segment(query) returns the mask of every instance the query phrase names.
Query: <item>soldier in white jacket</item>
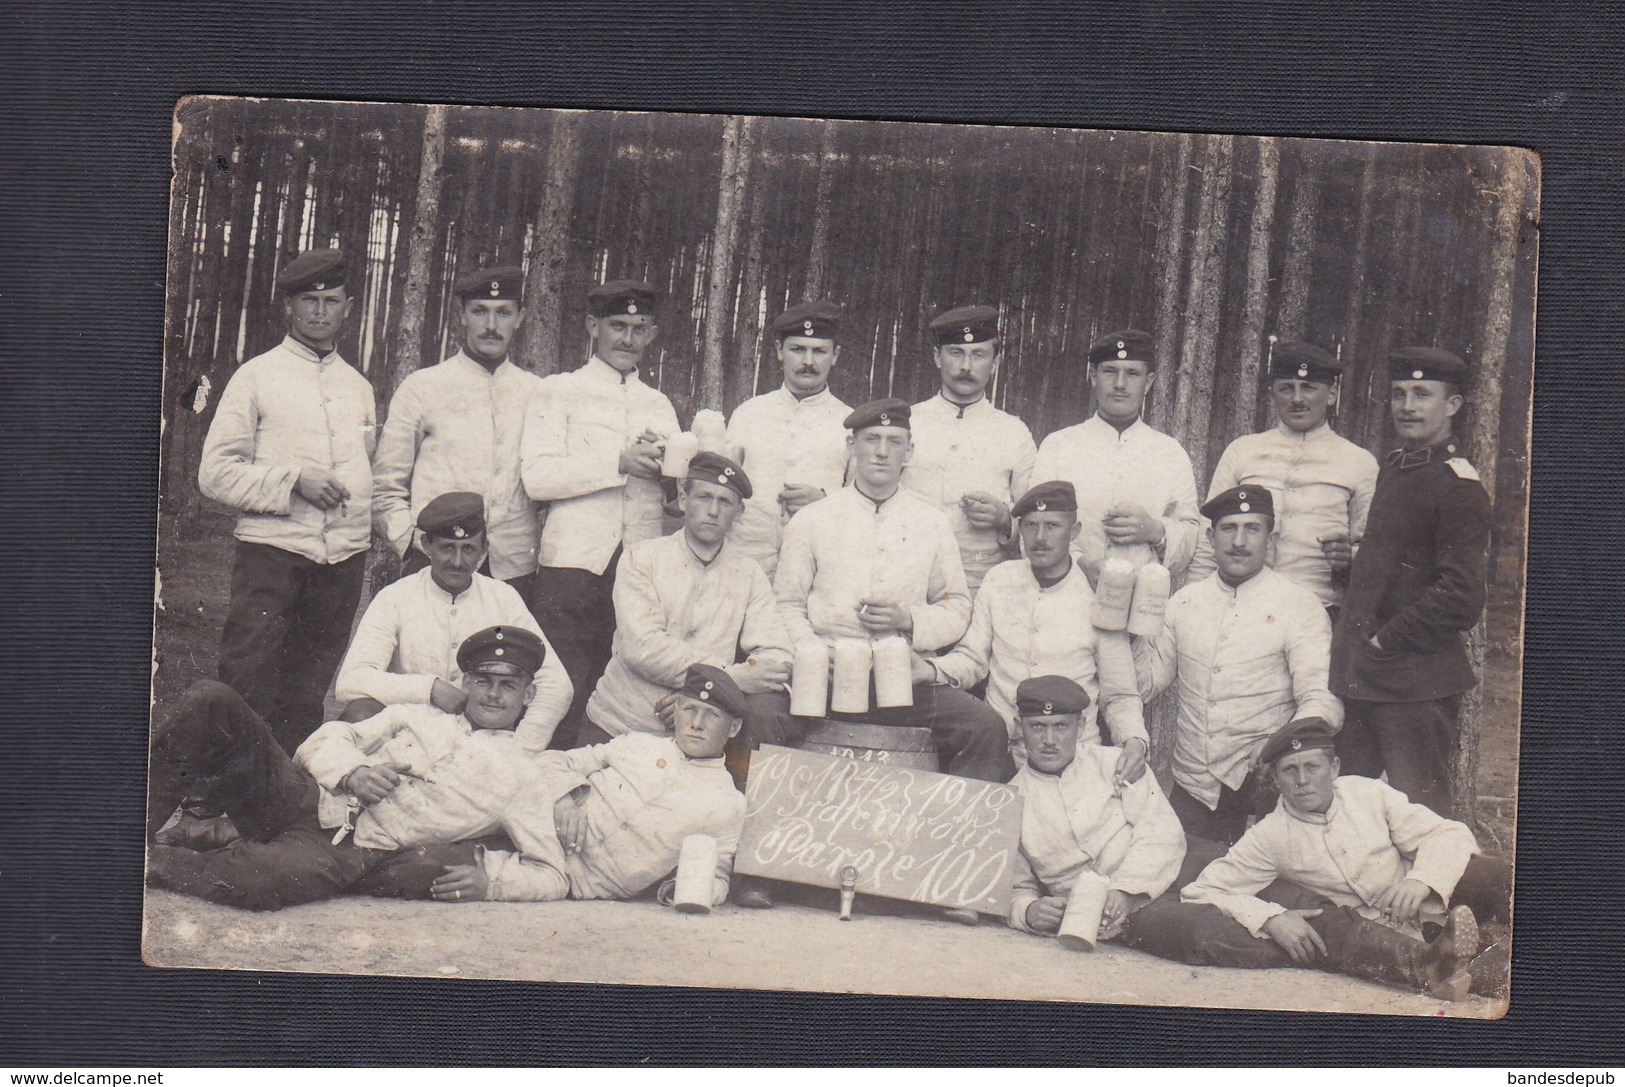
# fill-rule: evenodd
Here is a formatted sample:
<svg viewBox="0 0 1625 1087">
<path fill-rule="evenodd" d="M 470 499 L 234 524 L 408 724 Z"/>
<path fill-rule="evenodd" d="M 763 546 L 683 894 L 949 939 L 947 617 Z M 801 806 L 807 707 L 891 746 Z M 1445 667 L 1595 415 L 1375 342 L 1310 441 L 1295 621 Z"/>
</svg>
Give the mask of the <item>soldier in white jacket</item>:
<svg viewBox="0 0 1625 1087">
<path fill-rule="evenodd" d="M 217 674 L 261 715 L 289 754 L 322 722 L 324 695 L 341 657 L 360 596 L 370 538 L 371 460 L 376 438 L 373 388 L 338 354 L 336 342 L 355 303 L 346 285 L 345 257 L 336 249 L 306 251 L 276 276 L 290 332 L 279 345 L 241 365 L 220 396 L 205 442 L 197 477 L 204 496 L 238 510 L 230 606 L 222 638 Z"/>
<path fill-rule="evenodd" d="M 222 807 L 243 837 L 228 846 L 200 851 L 153 841 L 148 846 L 148 878 L 154 885 L 244 909 L 277 909 L 349 892 L 421 896 L 450 859 L 473 859 L 474 847 L 434 848 L 491 835 L 506 804 L 534 775 L 536 766 L 521 750 L 512 732 L 534 691 L 532 680 L 546 653 L 541 639 L 526 630 L 495 626 L 470 636 L 458 652 L 467 704 L 458 716 L 421 704 L 391 706 L 363 722 L 328 722 L 305 741 L 291 760 L 278 746 L 264 721 L 232 689 L 210 681 L 193 687 L 152 741 L 148 814 L 149 836 L 161 829 L 185 793 Z"/>
<path fill-rule="evenodd" d="M 1306 966 L 1453 997 L 1464 996 L 1467 978 L 1459 972 L 1479 952 L 1478 918 L 1508 918 L 1511 869 L 1502 861 L 1481 855 L 1468 827 L 1440 816 L 1378 780 L 1340 775 L 1336 734 L 1326 722 L 1311 718 L 1291 723 L 1271 739 L 1261 755 L 1281 795 L 1277 808 L 1181 891 L 1181 903 L 1158 901 L 1135 918 L 1135 947 L 1188 963 L 1243 967 Z"/>
<path fill-rule="evenodd" d="M 551 503 L 542 534 L 532 610 L 568 669 L 576 696 L 570 714 L 555 735 L 554 746 L 572 746 L 586 700 L 610 657 L 614 624 L 612 593 L 616 565 L 623 546 L 663 534 L 662 443 L 680 430 L 673 406 L 664 394 L 641 380 L 639 366 L 656 336 L 656 291 L 647 284 L 617 279 L 590 290 L 586 326 L 594 354 L 581 369 L 547 377 L 531 400 L 521 441 L 521 475 L 530 498 Z"/>
<path fill-rule="evenodd" d="M 1016 703 L 1027 751 L 1027 763 L 1011 782 L 1023 795 L 1023 820 L 1009 920 L 1011 927 L 1038 934 L 1056 932 L 1079 881 L 1102 882 L 1106 888 L 1098 935 L 1103 941 L 1117 938 L 1136 910 L 1165 892 L 1179 873 L 1186 851 L 1186 839 L 1175 814 L 1151 774 L 1129 783 L 1120 777 L 1117 754 L 1094 745 L 1080 745 L 1081 716 L 1091 700 L 1081 686 L 1066 677 L 1048 675 L 1024 679 L 1016 689 Z"/>
<path fill-rule="evenodd" d="M 463 346 L 447 360 L 408 375 L 391 400 L 374 461 L 373 523 L 376 531 L 404 560 L 403 573 L 412 573 L 424 566 L 424 555 L 412 547 L 414 518 L 432 499 L 449 492 L 472 492 L 484 500 L 489 575 L 509 583 L 528 600 L 537 563 L 540 528 L 536 502 L 527 495 L 520 477 L 520 438 L 528 406 L 542 379 L 513 363 L 509 351 L 522 325 L 523 272 L 518 267 L 496 267 L 466 273 L 454 282 Z"/>
<path fill-rule="evenodd" d="M 755 482 L 755 489 L 727 536 L 730 549 L 757 562 L 770 581 L 775 573 L 785 525 L 799 510 L 841 489 L 848 458 L 842 419 L 852 410 L 829 389 L 829 378 L 840 358 L 841 309 L 830 301 L 816 301 L 792 306 L 772 322 L 777 360 L 784 371 L 782 387 L 742 402 L 730 417 L 725 438 Z"/>
<path fill-rule="evenodd" d="M 994 565 L 1017 554 L 1011 507 L 1028 486 L 1037 450 L 1028 427 L 1017 417 L 994 407 L 987 392 L 1003 356 L 996 309 L 986 306 L 964 306 L 942 313 L 928 325 L 941 384 L 937 395 L 912 407 L 914 452 L 902 480 L 904 488 L 942 509 L 957 538 L 968 589 L 974 598 L 986 574 Z"/>
<path fill-rule="evenodd" d="M 604 744 L 541 755 L 538 776 L 505 809 L 502 822 L 518 851 L 486 849 L 475 863 L 451 866 L 432 886 L 432 895 L 441 901 L 490 900 L 626 899 L 641 893 L 675 870 L 685 838 L 706 834 L 717 842 L 712 905 L 726 902 L 734 857 L 743 828 L 745 803 L 724 765 L 723 748 L 741 726 L 746 698 L 726 672 L 699 663 L 689 669 L 676 699 L 672 736 L 626 733 Z"/>
<path fill-rule="evenodd" d="M 535 678 L 536 691 L 516 732 L 522 746 L 537 751 L 545 749 L 571 702 L 573 694 L 567 672 L 514 587 L 476 572 L 486 556 L 486 527 L 481 496 L 471 492 L 447 492 L 427 503 L 418 515 L 419 546 L 430 566 L 394 582 L 375 593 L 358 623 L 336 681 L 336 696 L 345 704 L 340 719 L 356 722 L 395 704 L 430 704 L 447 713 L 462 713 L 467 700 L 458 659 L 463 640 L 477 631 L 497 625 L 527 630 L 542 638 L 546 652 Z"/>
</svg>

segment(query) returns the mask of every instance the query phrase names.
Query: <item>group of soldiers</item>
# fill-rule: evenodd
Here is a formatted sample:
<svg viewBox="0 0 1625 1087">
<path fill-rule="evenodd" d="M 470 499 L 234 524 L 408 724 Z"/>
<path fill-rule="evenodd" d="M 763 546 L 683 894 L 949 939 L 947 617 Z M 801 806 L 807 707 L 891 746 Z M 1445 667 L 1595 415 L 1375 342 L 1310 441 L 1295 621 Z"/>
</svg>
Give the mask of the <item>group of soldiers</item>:
<svg viewBox="0 0 1625 1087">
<path fill-rule="evenodd" d="M 1201 502 L 1189 454 L 1142 417 L 1158 375 L 1156 343 L 1135 329 L 1102 336 L 1087 353 L 1095 414 L 1043 439 L 987 398 L 1003 354 L 996 308 L 955 307 L 929 323 L 940 390 L 925 402 L 841 403 L 828 384 L 841 355 L 841 309 L 822 300 L 793 306 L 771 323 L 783 386 L 738 405 L 722 434 L 672 468 L 682 429 L 671 401 L 643 377 L 662 299 L 652 285 L 618 279 L 588 291 L 586 365 L 542 379 L 509 358 L 523 320 L 521 269 L 484 267 L 454 281 L 462 348 L 403 381 L 378 428 L 371 385 L 335 351 L 353 304 L 340 252 L 304 252 L 278 275 L 289 335 L 233 375 L 216 408 L 198 475 L 203 494 L 239 510 L 231 593 L 216 681 L 195 686 L 155 729 L 149 813 L 152 882 L 246 908 L 274 908 L 345 892 L 466 900 L 633 897 L 669 878 L 688 835 L 718 841 L 714 903 L 770 908 L 778 887 L 731 876 L 753 749 L 801 743 L 820 719 L 791 712 L 799 658 L 824 661 L 852 643 L 906 642 L 911 697 L 826 718 L 928 730 L 945 773 L 1016 785 L 1025 801 L 1010 925 L 1053 934 L 1081 882 L 1105 885 L 1099 937 L 1185 962 L 1237 966 L 1310 965 L 1453 995 L 1479 946 L 1478 919 L 1508 917 L 1511 873 L 1455 818 L 1451 782 L 1461 697 L 1475 682 L 1463 639 L 1483 611 L 1491 502 L 1452 434 L 1471 374 L 1462 359 L 1438 348 L 1397 348 L 1387 358 L 1397 449 L 1382 463 L 1331 429 L 1344 362 L 1309 342 L 1275 344 L 1265 366 L 1279 425 L 1230 444 Z M 1182 585 L 1151 630 L 1098 621 L 1103 576 L 1153 565 Z M 1169 687 L 1177 704 L 1168 795 L 1150 773 L 1146 704 Z M 402 578 L 378 590 L 354 623 L 374 532 L 404 559 Z M 323 723 L 329 682 L 343 710 Z"/>
</svg>

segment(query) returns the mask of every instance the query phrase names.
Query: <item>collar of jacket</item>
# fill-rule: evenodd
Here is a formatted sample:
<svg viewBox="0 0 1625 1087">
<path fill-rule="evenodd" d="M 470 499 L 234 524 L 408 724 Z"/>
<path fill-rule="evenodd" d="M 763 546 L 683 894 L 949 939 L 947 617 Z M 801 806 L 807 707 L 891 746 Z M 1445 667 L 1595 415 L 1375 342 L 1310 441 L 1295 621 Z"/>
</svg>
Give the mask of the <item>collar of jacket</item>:
<svg viewBox="0 0 1625 1087">
<path fill-rule="evenodd" d="M 640 383 L 639 369 L 635 367 L 623 373 L 594 354 L 583 368 L 584 372 L 607 383 L 611 382 L 621 384 Z"/>
<path fill-rule="evenodd" d="M 1416 450 L 1396 449 L 1389 452 L 1386 458 L 1386 463 L 1404 472 L 1430 463 L 1436 460 L 1441 461 L 1449 459 L 1458 455 L 1459 447 L 1456 438 L 1452 435 L 1431 446 Z"/>
<path fill-rule="evenodd" d="M 283 346 L 297 356 L 322 366 L 339 359 L 339 354 L 336 346 L 325 354 L 320 353 L 314 348 L 289 333 L 284 337 Z"/>
</svg>

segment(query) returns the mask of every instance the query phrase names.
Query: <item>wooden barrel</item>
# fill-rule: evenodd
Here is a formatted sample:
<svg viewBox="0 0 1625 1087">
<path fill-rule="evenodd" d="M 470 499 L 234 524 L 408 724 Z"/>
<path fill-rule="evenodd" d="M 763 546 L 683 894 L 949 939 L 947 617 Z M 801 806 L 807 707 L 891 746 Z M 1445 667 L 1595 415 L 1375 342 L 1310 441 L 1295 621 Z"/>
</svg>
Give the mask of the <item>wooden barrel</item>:
<svg viewBox="0 0 1625 1087">
<path fill-rule="evenodd" d="M 898 767 L 935 771 L 939 768 L 937 749 L 929 729 L 921 727 L 904 727 L 824 720 L 810 727 L 803 744 L 804 749 L 830 755 L 880 763 Z"/>
</svg>

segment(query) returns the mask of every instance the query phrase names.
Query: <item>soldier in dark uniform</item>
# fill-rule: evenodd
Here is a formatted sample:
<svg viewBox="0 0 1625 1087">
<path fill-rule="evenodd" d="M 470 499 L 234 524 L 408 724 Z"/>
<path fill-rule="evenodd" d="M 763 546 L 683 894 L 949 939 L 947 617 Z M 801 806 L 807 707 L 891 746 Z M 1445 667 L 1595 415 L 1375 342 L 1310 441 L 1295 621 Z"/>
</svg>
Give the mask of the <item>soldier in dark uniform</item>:
<svg viewBox="0 0 1625 1087">
<path fill-rule="evenodd" d="M 1331 688 L 1346 700 L 1346 725 L 1340 742 L 1345 772 L 1374 777 L 1386 770 L 1389 782 L 1414 801 L 1450 818 L 1455 812 L 1450 774 L 1457 742 L 1461 696 L 1476 683 L 1463 638 L 1479 619 L 1484 606 L 1491 502 L 1473 466 L 1463 457 L 1451 423 L 1462 405 L 1467 366 L 1459 357 L 1441 349 L 1409 347 L 1390 354 L 1390 411 L 1403 446 L 1389 453 L 1380 471 L 1365 535 L 1353 562 L 1345 604 L 1333 641 Z"/>
</svg>

